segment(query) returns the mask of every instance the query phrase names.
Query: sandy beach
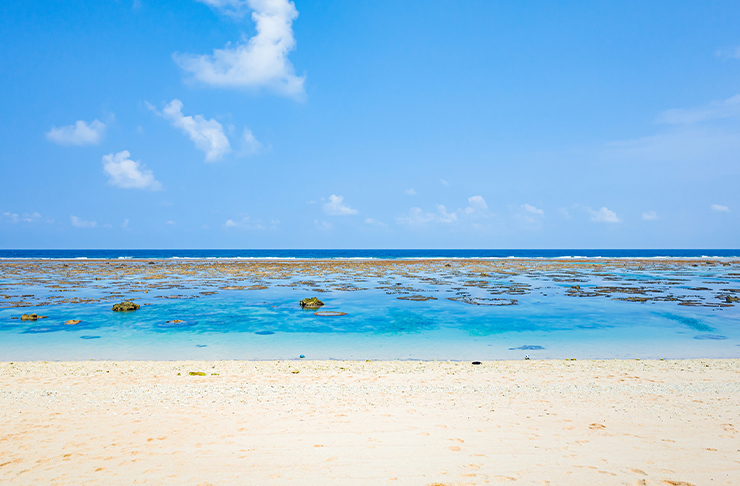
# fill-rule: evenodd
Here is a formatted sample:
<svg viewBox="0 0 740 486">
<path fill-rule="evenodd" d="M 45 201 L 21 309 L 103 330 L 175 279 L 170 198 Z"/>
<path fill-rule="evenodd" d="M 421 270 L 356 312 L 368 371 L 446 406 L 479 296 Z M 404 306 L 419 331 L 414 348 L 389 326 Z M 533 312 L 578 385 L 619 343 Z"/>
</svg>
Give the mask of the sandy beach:
<svg viewBox="0 0 740 486">
<path fill-rule="evenodd" d="M 0 363 L 0 483 L 11 485 L 42 484 L 184 484 L 193 485 L 270 484 L 341 485 L 349 484 L 460 485 L 496 484 L 673 485 L 740 484 L 740 439 L 737 433 L 740 404 L 740 360 L 602 361 L 494 361 L 475 366 L 468 362 L 242 361 L 188 362 L 109 361 Z"/>
</svg>

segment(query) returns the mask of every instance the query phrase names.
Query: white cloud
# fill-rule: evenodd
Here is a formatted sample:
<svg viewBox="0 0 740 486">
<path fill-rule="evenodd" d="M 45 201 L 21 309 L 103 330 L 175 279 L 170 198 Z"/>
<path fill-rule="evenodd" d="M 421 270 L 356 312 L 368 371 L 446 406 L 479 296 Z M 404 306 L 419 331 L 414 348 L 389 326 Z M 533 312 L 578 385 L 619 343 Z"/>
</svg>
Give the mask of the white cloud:
<svg viewBox="0 0 740 486">
<path fill-rule="evenodd" d="M 62 145 L 74 145 L 81 146 L 98 144 L 104 136 L 106 125 L 96 119 L 89 123 L 89 124 L 82 120 L 77 121 L 74 125 L 65 126 L 58 128 L 52 126 L 51 130 L 46 133 L 46 138 L 55 143 Z"/>
<path fill-rule="evenodd" d="M 237 220 L 229 219 L 224 223 L 224 227 L 229 228 L 237 228 L 251 230 L 256 230 L 275 229 L 280 222 L 276 220 L 271 221 L 269 226 L 263 224 L 260 219 L 254 219 L 249 216 L 245 216 Z"/>
<path fill-rule="evenodd" d="M 642 219 L 648 221 L 657 220 L 658 218 L 656 211 L 652 210 L 651 210 L 642 214 Z"/>
<path fill-rule="evenodd" d="M 243 140 L 244 146 L 243 153 L 246 155 L 251 155 L 259 153 L 263 147 L 262 143 L 257 140 L 249 129 L 245 128 L 243 132 Z"/>
<path fill-rule="evenodd" d="M 713 211 L 722 212 L 728 212 L 730 211 L 729 207 L 722 205 L 717 204 L 713 204 L 712 203 L 711 208 Z"/>
<path fill-rule="evenodd" d="M 475 209 L 484 210 L 488 209 L 488 208 L 487 204 L 482 196 L 478 195 L 474 196 L 473 196 L 468 199 L 469 203 L 469 206 L 475 208 Z"/>
<path fill-rule="evenodd" d="M 243 39 L 232 47 L 230 43 L 223 49 L 214 49 L 213 55 L 173 55 L 176 62 L 196 80 L 212 86 L 224 87 L 255 88 L 265 87 L 285 96 L 300 97 L 304 95 L 303 84 L 306 76 L 296 76 L 293 65 L 288 59 L 288 54 L 296 47 L 291 23 L 299 16 L 294 3 L 287 0 L 200 0 L 228 15 L 239 17 L 246 11 L 247 6 L 253 10 L 252 19 L 255 23 L 256 35 L 248 39 Z"/>
<path fill-rule="evenodd" d="M 417 194 L 415 190 L 412 188 L 408 188 L 410 189 L 407 189 L 403 192 L 407 195 L 412 196 Z"/>
<path fill-rule="evenodd" d="M 176 225 L 176 222 L 172 220 L 169 220 L 164 224 L 169 225 Z"/>
<path fill-rule="evenodd" d="M 447 180 L 443 179 L 439 179 L 440 183 L 444 185 L 445 186 L 449 186 L 449 182 Z"/>
<path fill-rule="evenodd" d="M 377 226 L 387 226 L 385 223 L 378 221 L 372 218 L 367 218 L 363 221 L 367 224 Z"/>
<path fill-rule="evenodd" d="M 587 208 L 590 215 L 590 219 L 592 222 L 605 223 L 620 223 L 621 221 L 617 216 L 617 214 L 605 207 L 600 208 L 597 212 L 590 208 Z"/>
<path fill-rule="evenodd" d="M 656 119 L 656 123 L 677 124 L 692 124 L 712 120 L 733 117 L 740 115 L 740 93 L 725 100 L 714 101 L 702 107 L 690 109 L 671 109 L 660 113 Z"/>
<path fill-rule="evenodd" d="M 211 6 L 223 14 L 236 18 L 240 18 L 250 10 L 246 0 L 195 0 L 201 3 Z"/>
<path fill-rule="evenodd" d="M 128 219 L 124 219 L 123 223 L 121 224 L 121 228 L 126 229 L 128 229 L 128 227 L 130 220 Z"/>
<path fill-rule="evenodd" d="M 338 196 L 333 194 L 329 197 L 329 201 L 323 204 L 324 212 L 330 215 L 338 215 L 342 216 L 349 215 L 353 215 L 358 213 L 358 211 L 348 206 L 343 203 L 343 196 Z"/>
<path fill-rule="evenodd" d="M 333 224 L 329 222 L 323 221 L 315 220 L 315 224 L 317 228 L 317 229 L 324 230 L 330 230 L 333 228 Z"/>
<path fill-rule="evenodd" d="M 74 227 L 81 228 L 93 228 L 97 226 L 97 223 L 94 221 L 86 221 L 76 216 L 73 215 L 70 217 L 71 223 Z"/>
<path fill-rule="evenodd" d="M 488 208 L 487 204 L 482 196 L 476 195 L 468 198 L 469 205 L 464 211 L 468 214 L 472 214 L 476 212 L 485 212 Z"/>
<path fill-rule="evenodd" d="M 728 58 L 740 59 L 740 46 L 735 47 L 717 50 L 715 54 L 717 57 Z"/>
<path fill-rule="evenodd" d="M 18 213 L 4 212 L 3 211 L 2 216 L 9 219 L 13 223 L 19 223 L 24 222 L 29 223 L 36 222 L 42 219 L 41 214 L 37 212 L 29 213 L 24 213 L 20 216 Z M 51 224 L 54 220 L 52 219 L 47 219 L 46 222 Z"/>
<path fill-rule="evenodd" d="M 398 224 L 407 224 L 412 226 L 416 226 L 431 222 L 440 223 L 451 223 L 457 221 L 457 214 L 454 212 L 448 213 L 444 205 L 438 204 L 436 207 L 437 213 L 425 212 L 420 208 L 416 207 L 411 208 L 407 216 L 397 218 Z"/>
<path fill-rule="evenodd" d="M 534 214 L 543 215 L 544 217 L 544 210 L 536 208 L 536 207 L 529 204 L 523 204 L 522 207 L 526 212 Z"/>
<path fill-rule="evenodd" d="M 706 127 L 698 128 L 692 127 L 635 139 L 608 143 L 604 148 L 601 155 L 608 160 L 628 161 L 671 162 L 686 162 L 709 161 L 716 159 L 734 158 L 740 150 L 740 135 L 735 131 L 716 128 L 710 129 Z"/>
<path fill-rule="evenodd" d="M 184 116 L 182 112 L 183 103 L 177 99 L 173 99 L 170 103 L 165 106 L 161 113 L 157 111 L 154 107 L 148 104 L 149 108 L 157 114 L 170 121 L 173 126 L 179 129 L 189 137 L 195 144 L 196 148 L 206 153 L 206 162 L 213 162 L 220 159 L 226 154 L 232 151 L 229 141 L 224 132 L 224 128 L 219 122 L 214 119 L 206 120 L 202 115 L 188 116 Z"/>
<path fill-rule="evenodd" d="M 559 208 L 558 208 L 557 212 L 565 218 L 568 219 L 572 218 L 571 217 L 569 211 L 565 208 L 561 207 Z"/>
<path fill-rule="evenodd" d="M 109 176 L 109 184 L 122 188 L 161 190 L 161 184 L 155 179 L 151 170 L 145 168 L 139 162 L 129 159 L 130 153 L 126 150 L 117 153 L 105 155 L 102 159 L 104 172 Z"/>
</svg>

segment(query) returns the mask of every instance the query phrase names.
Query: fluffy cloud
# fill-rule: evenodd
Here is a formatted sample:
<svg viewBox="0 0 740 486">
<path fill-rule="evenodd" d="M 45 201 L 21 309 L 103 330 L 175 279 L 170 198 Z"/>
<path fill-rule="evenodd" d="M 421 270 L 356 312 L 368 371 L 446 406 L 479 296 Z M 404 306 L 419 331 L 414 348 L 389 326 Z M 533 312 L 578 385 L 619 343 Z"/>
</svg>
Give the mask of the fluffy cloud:
<svg viewBox="0 0 740 486">
<path fill-rule="evenodd" d="M 468 198 L 469 205 L 464 211 L 468 214 L 472 214 L 478 212 L 485 212 L 488 208 L 487 204 L 482 196 L 476 195 Z"/>
<path fill-rule="evenodd" d="M 605 223 L 619 223 L 622 221 L 616 216 L 618 215 L 614 212 L 605 207 L 603 207 L 597 211 L 596 211 L 588 207 L 588 211 L 590 215 L 590 219 L 592 222 Z"/>
<path fill-rule="evenodd" d="M 644 213 L 642 215 L 643 220 L 650 221 L 659 219 L 657 214 L 656 211 L 652 210 Z"/>
<path fill-rule="evenodd" d="M 233 47 L 229 44 L 223 49 L 214 49 L 213 55 L 173 55 L 175 61 L 196 80 L 212 86 L 224 87 L 255 88 L 265 87 L 285 96 L 300 97 L 304 94 L 304 76 L 296 76 L 293 65 L 288 59 L 288 54 L 296 47 L 291 23 L 299 16 L 294 3 L 287 0 L 199 0 L 226 14 L 235 17 L 240 17 L 249 8 L 253 10 L 252 19 L 255 23 L 256 35 L 237 43 Z"/>
<path fill-rule="evenodd" d="M 457 221 L 457 215 L 455 212 L 449 213 L 444 205 L 438 204 L 436 207 L 437 213 L 425 212 L 420 208 L 416 207 L 410 208 L 408 215 L 397 219 L 398 224 L 406 224 L 412 226 L 417 226 L 432 222 L 439 223 L 451 223 Z"/>
<path fill-rule="evenodd" d="M 734 117 L 740 115 L 740 93 L 725 100 L 714 101 L 702 107 L 690 109 L 673 109 L 662 112 L 657 117 L 656 122 L 670 124 L 690 124 L 719 119 Z"/>
<path fill-rule="evenodd" d="M 711 208 L 713 211 L 722 212 L 728 212 L 730 211 L 729 207 L 722 205 L 717 204 L 713 204 L 712 203 Z"/>
<path fill-rule="evenodd" d="M 93 228 L 97 226 L 97 223 L 94 221 L 86 221 L 76 216 L 73 215 L 70 217 L 71 223 L 74 227 L 81 228 Z"/>
<path fill-rule="evenodd" d="M 156 114 L 171 122 L 174 127 L 179 129 L 189 137 L 195 144 L 196 148 L 206 153 L 206 162 L 213 162 L 221 158 L 232 150 L 229 141 L 224 132 L 224 128 L 219 122 L 214 119 L 206 120 L 202 115 L 186 116 L 182 114 L 183 103 L 177 99 L 173 99 L 170 103 L 165 106 L 162 112 L 158 112 L 153 106 L 149 106 Z"/>
<path fill-rule="evenodd" d="M 155 179 L 151 170 L 146 169 L 139 162 L 129 159 L 130 153 L 126 150 L 118 153 L 105 155 L 102 159 L 104 172 L 109 176 L 109 184 L 122 188 L 129 188 L 157 190 L 161 189 L 161 184 Z"/>
<path fill-rule="evenodd" d="M 537 208 L 529 204 L 523 204 L 522 207 L 526 212 L 533 214 L 542 215 L 544 216 L 544 210 L 540 209 Z"/>
<path fill-rule="evenodd" d="M 45 134 L 47 139 L 55 143 L 62 145 L 74 145 L 81 146 L 98 144 L 104 136 L 106 125 L 96 119 L 89 123 L 89 124 L 82 120 L 77 121 L 74 125 L 65 126 L 58 128 L 52 126 L 51 130 Z"/>
<path fill-rule="evenodd" d="M 343 196 L 338 196 L 333 194 L 329 197 L 329 201 L 324 203 L 323 208 L 325 213 L 331 215 L 337 215 L 341 216 L 358 214 L 358 210 L 354 209 L 343 203 Z"/>
</svg>

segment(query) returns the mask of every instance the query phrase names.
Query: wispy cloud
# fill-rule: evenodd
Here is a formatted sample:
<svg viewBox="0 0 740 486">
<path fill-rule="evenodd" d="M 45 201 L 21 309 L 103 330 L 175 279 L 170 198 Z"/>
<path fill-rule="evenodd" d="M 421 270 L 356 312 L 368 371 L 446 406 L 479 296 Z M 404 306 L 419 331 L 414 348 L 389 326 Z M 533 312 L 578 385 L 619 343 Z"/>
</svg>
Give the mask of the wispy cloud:
<svg viewBox="0 0 740 486">
<path fill-rule="evenodd" d="M 248 2 L 245 0 L 196 0 L 196 1 L 210 6 L 223 14 L 233 18 L 242 18 L 249 10 Z"/>
<path fill-rule="evenodd" d="M 716 204 L 712 204 L 711 206 L 711 210 L 719 212 L 729 212 L 730 210 L 728 206 Z"/>
<path fill-rule="evenodd" d="M 74 125 L 64 126 L 59 128 L 52 126 L 51 130 L 46 133 L 47 139 L 55 143 L 62 145 L 74 145 L 79 146 L 99 144 L 103 137 L 105 132 L 106 125 L 96 119 L 89 123 L 82 120 L 77 121 Z"/>
<path fill-rule="evenodd" d="M 315 225 L 317 229 L 322 230 L 328 231 L 332 229 L 333 229 L 333 224 L 329 222 L 323 221 L 315 220 Z"/>
<path fill-rule="evenodd" d="M 604 147 L 601 155 L 608 160 L 617 160 L 647 162 L 689 162 L 706 161 L 731 157 L 735 158 L 740 150 L 740 134 L 733 130 L 711 129 L 707 127 L 692 127 L 631 140 L 617 141 L 609 143 Z"/>
<path fill-rule="evenodd" d="M 155 179 L 151 170 L 147 169 L 139 162 L 131 160 L 129 151 L 125 150 L 114 154 L 109 154 L 102 157 L 103 167 L 104 172 L 109 176 L 109 184 L 117 187 L 124 188 L 159 190 L 162 188 L 161 184 Z"/>
<path fill-rule="evenodd" d="M 651 210 L 642 214 L 642 219 L 648 221 L 657 220 L 658 218 L 657 212 L 653 210 Z"/>
<path fill-rule="evenodd" d="M 592 222 L 603 223 L 620 223 L 621 221 L 617 216 L 617 214 L 605 207 L 603 207 L 596 211 L 588 207 L 587 209 L 590 215 L 590 219 Z"/>
<path fill-rule="evenodd" d="M 324 203 L 323 208 L 325 213 L 329 215 L 336 215 L 340 216 L 353 215 L 358 213 L 358 211 L 343 203 L 344 197 L 332 194 L 329 198 L 329 201 Z"/>
<path fill-rule="evenodd" d="M 364 221 L 366 224 L 376 226 L 387 226 L 385 223 L 378 221 L 372 218 L 366 218 Z"/>
<path fill-rule="evenodd" d="M 253 10 L 252 19 L 255 23 L 256 35 L 248 39 L 243 39 L 232 46 L 229 42 L 224 49 L 214 49 L 213 55 L 173 54 L 174 60 L 196 80 L 211 86 L 245 88 L 267 88 L 281 95 L 300 98 L 304 95 L 304 76 L 296 76 L 294 68 L 287 55 L 294 49 L 296 44 L 291 23 L 299 16 L 294 3 L 287 0 L 199 0 L 221 12 L 235 18 L 241 17 L 249 9 Z"/>
<path fill-rule="evenodd" d="M 195 144 L 196 148 L 202 151 L 206 154 L 205 162 L 213 162 L 219 160 L 226 154 L 232 151 L 229 141 L 224 132 L 224 128 L 219 122 L 214 119 L 206 120 L 202 115 L 186 116 L 182 113 L 183 104 L 179 99 L 174 99 L 163 108 L 162 112 L 157 111 L 151 104 L 146 105 L 158 115 L 171 122 L 174 127 L 179 129 L 189 137 Z"/>
<path fill-rule="evenodd" d="M 725 100 L 714 101 L 702 107 L 687 109 L 673 109 L 667 110 L 659 114 L 656 119 L 656 123 L 677 124 L 693 124 L 706 121 L 740 116 L 740 93 Z"/>
<path fill-rule="evenodd" d="M 404 190 L 404 192 L 406 195 L 413 196 L 417 194 L 415 190 L 413 188 L 409 188 L 409 189 Z"/>
<path fill-rule="evenodd" d="M 97 226 L 97 222 L 93 221 L 87 221 L 80 218 L 76 216 L 72 215 L 70 218 L 72 226 L 79 228 L 94 228 Z"/>
<path fill-rule="evenodd" d="M 537 208 L 534 206 L 526 203 L 522 205 L 522 209 L 529 213 L 539 215 L 543 215 L 544 217 L 544 210 Z"/>
<path fill-rule="evenodd" d="M 444 185 L 445 186 L 449 186 L 450 183 L 447 180 L 443 179 L 439 179 L 440 183 Z"/>
<path fill-rule="evenodd" d="M 736 46 L 738 47 L 733 47 L 720 49 L 715 52 L 715 56 L 727 59 L 740 59 L 740 46 Z"/>
<path fill-rule="evenodd" d="M 11 212 L 3 212 L 2 215 L 3 217 L 9 219 L 13 223 L 32 223 L 43 220 L 41 214 L 37 212 L 29 213 L 24 213 L 20 214 Z M 55 221 L 52 219 L 46 219 L 45 222 L 50 223 Z"/>
<path fill-rule="evenodd" d="M 224 223 L 224 227 L 229 228 L 239 228 L 249 230 L 257 230 L 276 229 L 280 221 L 271 221 L 269 225 L 264 223 L 259 219 L 255 219 L 248 216 L 244 216 L 236 219 L 229 219 Z"/>
<path fill-rule="evenodd" d="M 263 148 L 263 144 L 256 139 L 250 129 L 245 128 L 243 132 L 242 141 L 243 139 L 243 147 L 242 153 L 245 155 L 253 155 L 261 152 Z"/>
<path fill-rule="evenodd" d="M 404 225 L 417 226 L 432 222 L 437 223 L 451 223 L 457 221 L 458 218 L 455 212 L 449 213 L 444 205 L 438 204 L 435 213 L 423 211 L 420 207 L 415 207 L 411 208 L 406 216 L 397 218 L 397 223 Z"/>
</svg>

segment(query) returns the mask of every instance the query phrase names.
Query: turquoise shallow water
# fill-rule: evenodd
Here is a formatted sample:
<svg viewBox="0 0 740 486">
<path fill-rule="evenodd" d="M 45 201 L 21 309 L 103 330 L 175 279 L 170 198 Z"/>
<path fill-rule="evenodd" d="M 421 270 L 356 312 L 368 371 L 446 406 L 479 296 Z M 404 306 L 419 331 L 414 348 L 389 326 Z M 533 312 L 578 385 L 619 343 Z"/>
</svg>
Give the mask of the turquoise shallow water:
<svg viewBox="0 0 740 486">
<path fill-rule="evenodd" d="M 481 276 L 458 272 L 362 277 L 334 276 L 307 285 L 285 286 L 297 282 L 305 282 L 305 276 L 272 281 L 263 278 L 264 290 L 219 290 L 211 296 L 201 293 L 216 287 L 206 279 L 166 288 L 154 288 L 146 293 L 127 293 L 126 279 L 106 280 L 73 289 L 51 288 L 32 279 L 20 287 L 18 278 L 4 278 L 6 295 L 16 298 L 24 294 L 50 302 L 58 295 L 97 298 L 113 292 L 122 292 L 106 302 L 0 308 L 0 360 L 137 359 L 292 359 L 304 355 L 309 359 L 449 359 L 472 360 L 538 358 L 727 358 L 740 356 L 740 306 L 724 304 L 727 297 L 740 287 L 740 276 L 734 263 L 729 267 L 594 271 L 575 268 L 574 273 L 532 270 L 514 275 Z M 345 316 L 323 317 L 298 307 L 299 299 L 316 295 L 326 303 L 322 310 L 345 312 Z M 142 309 L 127 313 L 113 313 L 110 306 L 120 298 L 135 297 Z M 34 322 L 17 320 L 18 315 L 31 312 L 50 316 Z M 437 299 L 422 301 L 399 300 L 414 294 Z M 645 302 L 615 300 L 634 296 L 656 298 Z M 80 325 L 63 324 L 67 319 L 81 319 Z M 624 292 L 639 287 L 640 294 Z M 178 318 L 182 323 L 167 323 Z M 667 296 L 677 300 L 659 300 Z"/>
</svg>

